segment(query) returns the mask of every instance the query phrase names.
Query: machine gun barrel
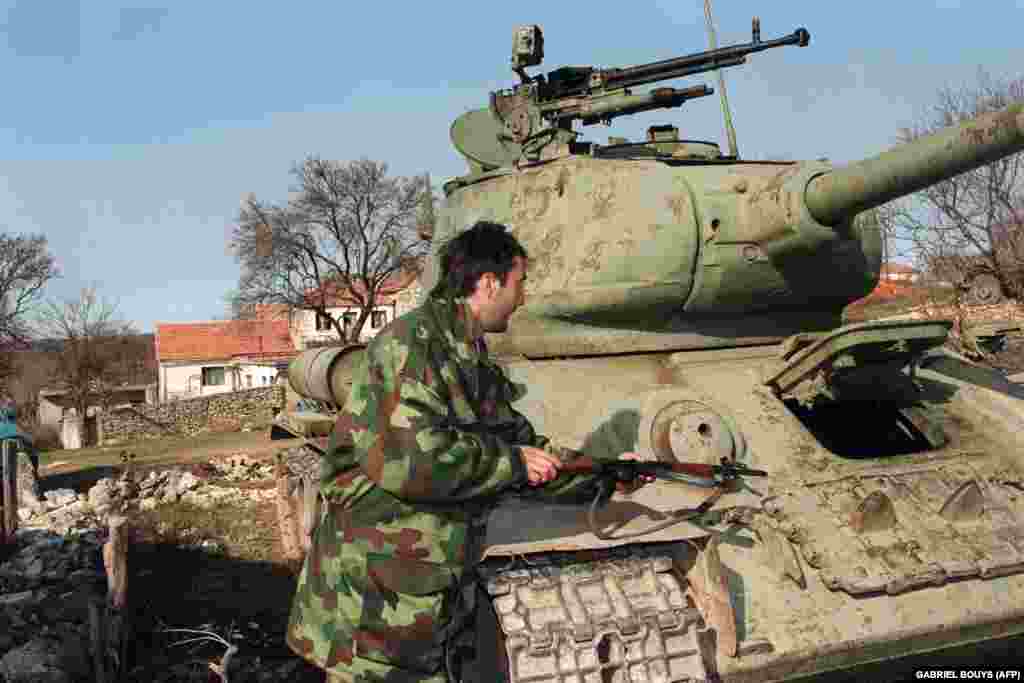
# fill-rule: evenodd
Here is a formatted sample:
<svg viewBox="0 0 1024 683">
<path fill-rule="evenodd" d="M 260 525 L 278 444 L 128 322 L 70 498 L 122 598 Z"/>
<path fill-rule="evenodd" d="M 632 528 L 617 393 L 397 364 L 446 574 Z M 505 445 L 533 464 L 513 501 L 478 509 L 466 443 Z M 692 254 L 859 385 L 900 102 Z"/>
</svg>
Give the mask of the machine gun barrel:
<svg viewBox="0 0 1024 683">
<path fill-rule="evenodd" d="M 823 225 L 834 226 L 864 210 L 878 206 L 898 197 L 907 195 L 964 172 L 977 168 L 1024 149 L 1024 103 L 1016 103 L 1000 111 L 984 114 L 964 123 L 919 138 L 877 155 L 819 175 L 809 181 L 804 192 L 806 206 L 812 216 Z"/>
<path fill-rule="evenodd" d="M 608 86 L 615 87 L 630 87 L 710 71 L 719 68 L 734 66 L 744 63 L 747 55 L 773 48 L 789 45 L 805 46 L 809 44 L 810 35 L 806 28 L 798 28 L 793 33 L 777 39 L 765 41 L 755 40 L 749 43 L 738 44 L 675 58 L 630 67 L 605 69 L 601 72 Z"/>
</svg>

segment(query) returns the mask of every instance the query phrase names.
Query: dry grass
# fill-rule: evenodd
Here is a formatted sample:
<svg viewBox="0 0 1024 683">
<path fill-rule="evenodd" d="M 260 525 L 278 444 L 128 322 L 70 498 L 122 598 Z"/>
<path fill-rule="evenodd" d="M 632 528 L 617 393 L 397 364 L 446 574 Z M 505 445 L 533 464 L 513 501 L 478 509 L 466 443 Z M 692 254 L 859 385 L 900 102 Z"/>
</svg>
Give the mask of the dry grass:
<svg viewBox="0 0 1024 683">
<path fill-rule="evenodd" d="M 277 531 L 274 525 L 273 508 L 269 504 L 246 506 L 223 504 L 208 508 L 185 503 L 176 503 L 160 506 L 152 510 L 138 512 L 133 517 L 135 528 L 142 538 L 155 543 L 202 549 L 207 552 L 245 561 L 262 561 L 283 563 Z"/>
</svg>

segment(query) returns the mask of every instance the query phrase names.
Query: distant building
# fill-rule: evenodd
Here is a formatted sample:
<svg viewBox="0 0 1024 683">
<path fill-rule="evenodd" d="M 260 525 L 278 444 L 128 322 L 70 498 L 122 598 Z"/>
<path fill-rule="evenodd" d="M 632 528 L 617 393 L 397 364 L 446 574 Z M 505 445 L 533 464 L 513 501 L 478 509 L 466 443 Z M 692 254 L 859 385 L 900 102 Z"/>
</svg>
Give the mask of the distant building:
<svg viewBox="0 0 1024 683">
<path fill-rule="evenodd" d="M 882 265 L 880 275 L 880 279 L 885 281 L 901 283 L 912 283 L 917 282 L 920 278 L 920 272 L 916 269 L 910 266 L 903 264 L 891 262 Z"/>
<path fill-rule="evenodd" d="M 247 310 L 255 321 L 275 321 L 279 324 L 287 324 L 294 347 L 298 351 L 314 347 L 339 343 L 339 336 L 331 320 L 339 320 L 346 332 L 356 324 L 361 311 L 361 303 L 351 292 L 363 290 L 361 284 L 356 282 L 346 286 L 340 286 L 334 283 L 325 286 L 326 309 L 330 319 L 313 310 L 291 306 L 287 304 L 255 304 Z M 365 343 L 395 319 L 418 305 L 423 291 L 420 279 L 421 269 L 417 264 L 397 272 L 383 282 L 377 293 L 373 308 L 359 335 L 359 341 Z M 307 294 L 307 301 L 319 300 L 319 290 L 310 290 Z"/>
<path fill-rule="evenodd" d="M 39 426 L 55 428 L 62 447 L 66 449 L 76 449 L 96 444 L 101 440 L 97 430 L 96 414 L 103 409 L 100 405 L 88 405 L 85 416 L 78 416 L 69 391 L 56 389 L 44 389 L 39 391 L 37 411 Z M 149 384 L 123 385 L 108 390 L 105 399 L 108 407 L 113 408 L 128 405 L 149 405 L 157 403 L 157 383 Z"/>
<path fill-rule="evenodd" d="M 184 323 L 156 323 L 156 353 L 158 365 L 159 398 L 162 402 L 228 392 L 273 384 L 296 351 L 290 332 L 289 320 L 285 318 Z"/>
</svg>

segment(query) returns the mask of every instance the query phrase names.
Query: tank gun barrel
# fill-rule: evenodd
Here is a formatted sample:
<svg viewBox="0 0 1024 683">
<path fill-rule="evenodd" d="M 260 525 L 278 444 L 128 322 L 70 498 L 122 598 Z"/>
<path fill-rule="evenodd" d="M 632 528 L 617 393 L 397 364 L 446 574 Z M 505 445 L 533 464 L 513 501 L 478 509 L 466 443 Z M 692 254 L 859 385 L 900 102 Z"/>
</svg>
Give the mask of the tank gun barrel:
<svg viewBox="0 0 1024 683">
<path fill-rule="evenodd" d="M 920 190 L 961 173 L 977 168 L 1024 149 L 1024 103 L 1016 103 L 1000 111 L 984 114 L 957 126 L 953 126 L 891 149 L 878 155 L 814 177 L 808 182 L 805 192 L 806 206 L 812 216 L 823 225 L 834 226 L 862 211 L 881 205 L 891 200 Z"/>
<path fill-rule="evenodd" d="M 339 406 L 344 404 L 351 384 L 352 376 L 363 355 L 364 344 L 313 348 L 303 351 L 290 362 L 288 370 L 288 379 L 291 389 L 300 396 Z"/>
</svg>

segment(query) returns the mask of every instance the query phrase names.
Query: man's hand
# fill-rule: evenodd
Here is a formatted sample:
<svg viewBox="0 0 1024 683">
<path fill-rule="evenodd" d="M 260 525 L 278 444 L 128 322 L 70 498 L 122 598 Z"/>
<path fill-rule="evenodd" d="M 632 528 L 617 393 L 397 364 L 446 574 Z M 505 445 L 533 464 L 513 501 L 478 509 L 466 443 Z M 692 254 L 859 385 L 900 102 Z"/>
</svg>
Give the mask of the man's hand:
<svg viewBox="0 0 1024 683">
<path fill-rule="evenodd" d="M 520 447 L 522 457 L 527 469 L 529 486 L 540 486 L 547 483 L 556 477 L 561 463 L 558 457 L 541 449 L 527 446 Z"/>
<path fill-rule="evenodd" d="M 655 481 L 655 477 L 651 475 L 640 475 L 634 483 L 628 484 L 622 482 L 616 483 L 616 490 L 621 493 L 631 493 L 635 491 L 645 484 Z M 644 461 L 644 459 L 641 455 L 635 452 L 624 452 L 619 457 L 620 460 Z"/>
</svg>

